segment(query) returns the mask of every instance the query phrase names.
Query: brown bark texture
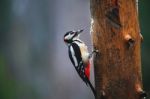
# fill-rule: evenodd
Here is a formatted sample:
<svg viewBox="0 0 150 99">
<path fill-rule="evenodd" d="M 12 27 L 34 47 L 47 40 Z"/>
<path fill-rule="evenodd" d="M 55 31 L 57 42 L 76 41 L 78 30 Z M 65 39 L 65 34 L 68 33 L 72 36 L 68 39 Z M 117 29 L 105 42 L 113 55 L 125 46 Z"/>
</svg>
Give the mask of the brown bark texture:
<svg viewBox="0 0 150 99">
<path fill-rule="evenodd" d="M 94 57 L 95 79 L 95 85 L 97 94 L 96 99 L 142 99 L 146 96 L 142 88 L 141 66 L 141 62 L 140 47 L 142 39 L 140 32 L 136 4 L 136 0 L 92 0 L 90 1 L 91 5 L 91 30 L 93 37 L 93 43 L 94 49 L 100 50 L 99 51 L 99 53 Z"/>
</svg>

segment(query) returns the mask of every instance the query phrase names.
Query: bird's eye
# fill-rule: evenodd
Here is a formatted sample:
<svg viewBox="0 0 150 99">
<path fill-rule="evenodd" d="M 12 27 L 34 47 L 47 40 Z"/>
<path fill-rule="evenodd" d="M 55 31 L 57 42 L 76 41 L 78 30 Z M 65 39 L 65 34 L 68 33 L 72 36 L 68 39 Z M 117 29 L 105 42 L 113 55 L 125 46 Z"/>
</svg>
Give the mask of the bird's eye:
<svg viewBox="0 0 150 99">
<path fill-rule="evenodd" d="M 73 32 L 70 33 L 71 35 L 75 33 Z"/>
</svg>

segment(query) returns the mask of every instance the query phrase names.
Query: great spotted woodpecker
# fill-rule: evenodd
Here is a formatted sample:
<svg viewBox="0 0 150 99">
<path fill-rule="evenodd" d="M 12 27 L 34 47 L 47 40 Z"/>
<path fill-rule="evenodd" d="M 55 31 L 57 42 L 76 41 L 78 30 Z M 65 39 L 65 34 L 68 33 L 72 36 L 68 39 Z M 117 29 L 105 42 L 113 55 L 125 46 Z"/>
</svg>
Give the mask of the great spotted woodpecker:
<svg viewBox="0 0 150 99">
<path fill-rule="evenodd" d="M 82 31 L 83 33 L 83 30 L 80 30 L 76 31 L 71 31 L 67 32 L 64 36 L 64 41 L 67 45 L 68 47 L 69 57 L 77 72 L 81 78 L 86 84 L 87 85 L 89 85 L 95 97 L 96 95 L 96 94 L 95 90 L 90 81 L 90 58 L 91 58 L 93 53 L 97 52 L 97 50 L 92 51 L 92 53 L 89 53 L 87 47 L 84 42 L 79 39 L 79 35 Z"/>
</svg>

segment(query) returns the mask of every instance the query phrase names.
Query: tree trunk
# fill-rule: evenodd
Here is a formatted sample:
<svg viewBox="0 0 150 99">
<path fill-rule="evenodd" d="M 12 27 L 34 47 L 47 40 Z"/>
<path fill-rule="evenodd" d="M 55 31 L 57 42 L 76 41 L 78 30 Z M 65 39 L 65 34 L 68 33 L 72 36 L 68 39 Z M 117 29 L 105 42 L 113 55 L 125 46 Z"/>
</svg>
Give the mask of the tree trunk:
<svg viewBox="0 0 150 99">
<path fill-rule="evenodd" d="M 93 43 L 94 49 L 100 50 L 99 51 L 99 52 L 94 59 L 95 75 L 95 83 L 97 94 L 97 95 L 96 99 L 141 99 L 145 97 L 146 95 L 142 88 L 141 66 L 141 61 L 140 48 L 142 37 L 139 31 L 139 27 L 137 10 L 136 5 L 136 0 L 91 0 L 91 21 L 92 25 L 91 27 L 91 31 L 93 34 Z"/>
</svg>

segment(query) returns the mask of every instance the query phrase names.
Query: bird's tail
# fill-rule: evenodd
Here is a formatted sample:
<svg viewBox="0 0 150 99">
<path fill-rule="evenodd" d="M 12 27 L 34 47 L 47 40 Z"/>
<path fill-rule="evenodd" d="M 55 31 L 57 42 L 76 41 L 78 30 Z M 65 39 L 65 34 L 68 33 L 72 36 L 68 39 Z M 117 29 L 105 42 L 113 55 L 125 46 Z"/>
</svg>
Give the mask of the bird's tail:
<svg viewBox="0 0 150 99">
<path fill-rule="evenodd" d="M 87 80 L 87 82 L 91 89 L 95 97 L 96 97 L 96 93 L 95 89 L 89 80 Z"/>
</svg>

